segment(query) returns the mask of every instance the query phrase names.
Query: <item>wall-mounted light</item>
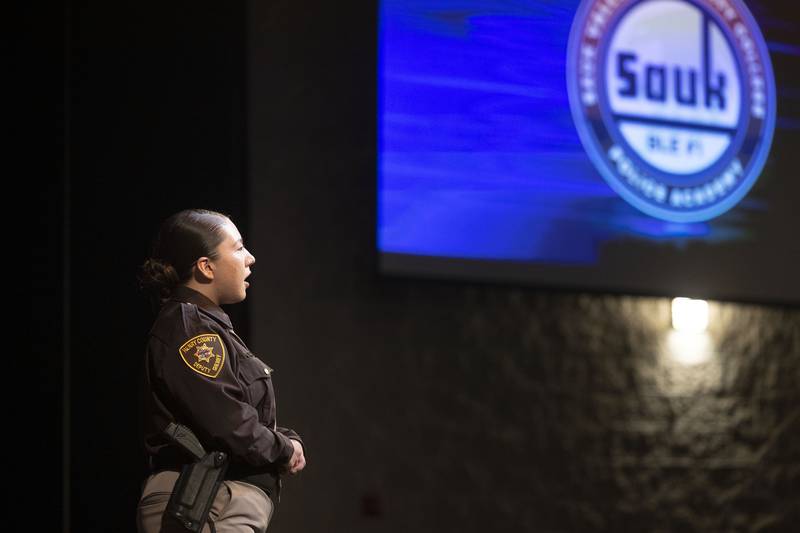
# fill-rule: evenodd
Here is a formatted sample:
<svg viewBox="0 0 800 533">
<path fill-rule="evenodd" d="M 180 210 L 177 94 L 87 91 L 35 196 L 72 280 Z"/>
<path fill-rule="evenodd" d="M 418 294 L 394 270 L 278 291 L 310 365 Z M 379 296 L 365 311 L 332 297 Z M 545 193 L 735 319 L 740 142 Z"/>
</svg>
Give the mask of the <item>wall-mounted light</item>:
<svg viewBox="0 0 800 533">
<path fill-rule="evenodd" d="M 672 299 L 672 326 L 676 331 L 700 333 L 705 331 L 708 325 L 708 303 L 704 300 L 693 299 L 682 297 Z"/>
</svg>

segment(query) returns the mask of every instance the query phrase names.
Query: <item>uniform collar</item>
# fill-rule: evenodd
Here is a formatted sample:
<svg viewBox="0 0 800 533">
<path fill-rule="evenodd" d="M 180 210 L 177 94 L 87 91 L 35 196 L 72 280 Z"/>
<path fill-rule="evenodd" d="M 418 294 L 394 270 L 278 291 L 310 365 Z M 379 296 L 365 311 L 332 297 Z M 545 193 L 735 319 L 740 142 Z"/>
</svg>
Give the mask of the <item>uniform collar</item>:
<svg viewBox="0 0 800 533">
<path fill-rule="evenodd" d="M 181 302 L 194 304 L 201 308 L 205 311 L 210 314 L 228 328 L 232 330 L 232 324 L 228 315 L 218 305 L 201 293 L 184 285 L 181 285 L 174 289 L 170 297 L 170 300 Z"/>
</svg>

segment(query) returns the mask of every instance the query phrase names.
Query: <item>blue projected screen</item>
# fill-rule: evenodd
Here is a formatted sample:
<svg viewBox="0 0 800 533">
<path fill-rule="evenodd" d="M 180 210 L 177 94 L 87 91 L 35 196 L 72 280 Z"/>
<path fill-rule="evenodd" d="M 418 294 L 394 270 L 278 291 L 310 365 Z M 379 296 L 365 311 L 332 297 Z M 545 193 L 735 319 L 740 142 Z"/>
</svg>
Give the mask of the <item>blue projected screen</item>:
<svg viewBox="0 0 800 533">
<path fill-rule="evenodd" d="M 383 0 L 380 7 L 378 82 L 378 243 L 383 273 L 516 282 L 541 286 L 771 302 L 800 303 L 800 58 L 800 18 L 766 2 L 731 0 L 576 0 L 563 1 Z"/>
</svg>

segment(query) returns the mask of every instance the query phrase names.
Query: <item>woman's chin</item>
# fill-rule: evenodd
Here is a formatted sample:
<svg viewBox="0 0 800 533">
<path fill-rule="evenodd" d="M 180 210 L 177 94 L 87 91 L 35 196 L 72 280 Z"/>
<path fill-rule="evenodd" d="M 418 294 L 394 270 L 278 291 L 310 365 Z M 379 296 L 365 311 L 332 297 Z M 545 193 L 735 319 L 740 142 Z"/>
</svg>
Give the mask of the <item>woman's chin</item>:
<svg viewBox="0 0 800 533">
<path fill-rule="evenodd" d="M 232 294 L 227 298 L 221 301 L 221 304 L 235 304 L 245 300 L 246 296 L 246 291 L 243 287 L 238 294 Z"/>
</svg>

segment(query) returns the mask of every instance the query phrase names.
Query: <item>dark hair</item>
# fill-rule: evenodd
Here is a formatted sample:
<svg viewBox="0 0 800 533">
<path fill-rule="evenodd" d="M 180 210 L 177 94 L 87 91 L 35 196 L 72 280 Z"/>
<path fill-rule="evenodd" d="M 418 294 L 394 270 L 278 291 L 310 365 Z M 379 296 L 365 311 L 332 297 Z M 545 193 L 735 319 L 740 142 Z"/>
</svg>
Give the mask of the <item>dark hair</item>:
<svg viewBox="0 0 800 533">
<path fill-rule="evenodd" d="M 216 249 L 225 238 L 221 227 L 231 220 L 228 215 L 214 211 L 202 209 L 187 209 L 172 215 L 163 222 L 153 243 L 150 255 L 140 268 L 138 279 L 141 289 L 148 293 L 155 308 L 168 299 L 175 288 L 190 279 L 194 264 L 200 257 L 217 258 Z"/>
</svg>

